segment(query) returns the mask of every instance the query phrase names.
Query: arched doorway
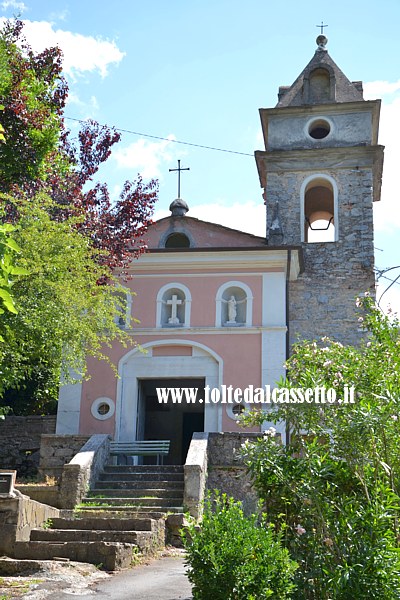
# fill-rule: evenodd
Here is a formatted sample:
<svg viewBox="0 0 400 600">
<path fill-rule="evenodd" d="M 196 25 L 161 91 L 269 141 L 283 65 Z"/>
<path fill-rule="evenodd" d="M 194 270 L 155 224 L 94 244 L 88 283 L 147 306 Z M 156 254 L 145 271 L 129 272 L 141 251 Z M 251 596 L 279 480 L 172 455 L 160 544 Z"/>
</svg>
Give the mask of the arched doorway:
<svg viewBox="0 0 400 600">
<path fill-rule="evenodd" d="M 219 387 L 222 381 L 222 359 L 210 349 L 200 344 L 189 341 L 162 340 L 143 345 L 144 353 L 136 349 L 124 356 L 119 365 L 120 380 L 118 384 L 116 410 L 116 439 L 122 441 L 131 441 L 140 439 L 171 439 L 171 451 L 170 461 L 181 464 L 184 459 L 193 431 L 221 431 L 222 411 L 220 405 L 202 403 L 204 387 Z M 192 400 L 188 403 L 184 394 L 180 403 L 171 401 L 160 403 L 156 388 L 197 389 L 196 403 Z"/>
</svg>

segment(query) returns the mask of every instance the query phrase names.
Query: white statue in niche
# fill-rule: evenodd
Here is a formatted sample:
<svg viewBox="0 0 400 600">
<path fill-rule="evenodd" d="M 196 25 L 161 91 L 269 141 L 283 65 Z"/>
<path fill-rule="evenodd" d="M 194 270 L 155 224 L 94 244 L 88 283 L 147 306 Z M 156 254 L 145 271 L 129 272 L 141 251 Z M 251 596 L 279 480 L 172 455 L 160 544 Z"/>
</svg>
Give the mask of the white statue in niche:
<svg viewBox="0 0 400 600">
<path fill-rule="evenodd" d="M 236 299 L 234 295 L 231 295 L 229 300 L 227 301 L 228 309 L 228 322 L 236 322 L 237 312 L 237 303 Z"/>
<path fill-rule="evenodd" d="M 168 324 L 176 325 L 181 323 L 180 322 L 177 313 L 178 306 L 182 304 L 183 302 L 182 300 L 178 299 L 177 295 L 173 294 L 171 298 L 172 299 L 167 300 L 166 303 L 167 305 L 171 306 L 171 315 L 168 319 Z"/>
<path fill-rule="evenodd" d="M 237 324 L 237 306 L 242 303 L 246 302 L 246 299 L 238 301 L 232 293 L 228 300 L 223 300 L 221 301 L 227 304 L 227 312 L 228 320 L 223 324 L 230 325 Z"/>
</svg>

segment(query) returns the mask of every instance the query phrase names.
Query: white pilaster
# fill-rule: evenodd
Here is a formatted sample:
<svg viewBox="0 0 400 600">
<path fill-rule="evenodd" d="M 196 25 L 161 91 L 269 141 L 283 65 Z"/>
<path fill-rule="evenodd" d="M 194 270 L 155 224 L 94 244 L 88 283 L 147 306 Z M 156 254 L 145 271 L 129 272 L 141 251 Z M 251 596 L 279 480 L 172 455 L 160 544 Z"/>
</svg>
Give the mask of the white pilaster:
<svg viewBox="0 0 400 600">
<path fill-rule="evenodd" d="M 285 376 L 285 369 L 284 365 L 286 358 L 286 335 L 287 331 L 286 320 L 286 277 L 284 272 L 273 272 L 263 274 L 262 309 L 262 323 L 265 328 L 262 334 L 262 386 L 268 385 L 273 389 L 280 378 Z M 282 441 L 285 442 L 285 435 L 286 427 L 284 422 L 274 424 L 267 421 L 263 423 L 263 430 L 273 425 L 282 436 Z M 265 408 L 269 408 L 268 404 Z"/>
<path fill-rule="evenodd" d="M 82 387 L 82 383 L 69 384 L 61 384 L 59 394 L 56 425 L 56 434 L 79 434 L 80 410 Z"/>
</svg>

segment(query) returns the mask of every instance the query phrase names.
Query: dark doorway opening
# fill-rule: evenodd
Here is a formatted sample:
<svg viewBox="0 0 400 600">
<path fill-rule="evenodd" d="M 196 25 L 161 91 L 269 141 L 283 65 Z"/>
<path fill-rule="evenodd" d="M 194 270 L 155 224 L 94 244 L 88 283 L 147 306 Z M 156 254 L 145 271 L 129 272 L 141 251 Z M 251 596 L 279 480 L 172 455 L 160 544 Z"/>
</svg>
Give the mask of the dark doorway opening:
<svg viewBox="0 0 400 600">
<path fill-rule="evenodd" d="M 199 402 L 199 399 L 204 399 L 205 378 L 186 378 L 184 379 L 144 379 L 139 381 L 139 391 L 137 425 L 137 439 L 150 440 L 171 440 L 170 454 L 164 458 L 164 464 L 184 464 L 193 433 L 204 431 L 204 404 Z M 196 390 L 196 402 L 187 402 L 184 392 L 180 403 L 172 401 L 172 393 L 169 393 L 168 402 L 160 404 L 157 393 L 157 388 L 176 390 L 186 389 L 191 390 Z M 142 464 L 155 464 L 155 457 L 145 457 Z"/>
</svg>

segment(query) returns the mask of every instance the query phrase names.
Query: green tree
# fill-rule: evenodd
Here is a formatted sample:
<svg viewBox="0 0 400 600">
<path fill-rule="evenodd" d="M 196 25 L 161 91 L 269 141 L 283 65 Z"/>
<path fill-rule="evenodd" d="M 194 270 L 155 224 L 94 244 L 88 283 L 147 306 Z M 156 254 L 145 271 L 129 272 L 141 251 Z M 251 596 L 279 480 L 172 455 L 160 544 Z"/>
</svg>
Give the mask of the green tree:
<svg viewBox="0 0 400 600">
<path fill-rule="evenodd" d="M 125 268 L 137 256 L 145 250 L 145 234 L 150 223 L 158 189 L 157 182 L 153 180 L 145 183 L 139 175 L 134 181 L 126 181 L 122 186 L 119 198 L 114 202 L 105 183 L 94 183 L 93 179 L 102 163 L 108 159 L 114 146 L 120 139 L 120 135 L 116 130 L 89 120 L 83 124 L 75 140 L 71 138 L 64 125 L 63 115 L 69 87 L 62 74 L 62 51 L 58 48 L 49 48 L 38 54 L 33 52 L 23 35 L 23 23 L 19 19 L 6 22 L 0 33 L 0 103 L 4 108 L 1 119 L 6 132 L 6 141 L 0 144 L 0 191 L 14 196 L 25 195 L 32 200 L 39 191 L 47 193 L 58 206 L 57 219 L 68 218 L 70 214 L 83 215 L 79 222 L 79 232 L 91 239 L 100 250 L 107 250 L 96 257 L 110 268 Z"/>
<path fill-rule="evenodd" d="M 300 599 L 338 600 L 375 598 L 391 600 L 400 598 L 399 523 L 400 511 L 400 427 L 400 346 L 399 323 L 396 318 L 384 315 L 367 295 L 357 301 L 360 311 L 357 326 L 364 330 L 365 338 L 358 347 L 346 346 L 325 337 L 321 342 L 302 342 L 296 345 L 287 363 L 287 380 L 281 382 L 281 387 L 296 389 L 321 387 L 334 389 L 339 402 L 311 404 L 304 402 L 293 402 L 282 390 L 281 397 L 286 401 L 268 415 L 259 413 L 252 416 L 253 422 L 285 420 L 291 432 L 290 442 L 287 446 L 276 445 L 274 431 L 268 431 L 256 443 L 247 443 L 244 450 L 247 465 L 259 494 L 263 498 L 267 517 L 283 533 L 286 546 L 300 566 L 295 576 L 298 590 L 293 597 Z M 344 403 L 346 386 L 355 388 L 355 403 Z"/>
<path fill-rule="evenodd" d="M 13 235 L 21 250 L 19 262 L 28 274 L 17 279 L 13 286 L 13 296 L 17 313 L 5 312 L 0 316 L 0 335 L 5 339 L 0 349 L 1 355 L 0 394 L 11 388 L 21 390 L 34 381 L 35 394 L 23 409 L 25 413 L 40 413 L 56 398 L 60 377 L 69 378 L 71 370 L 84 376 L 85 357 L 90 355 L 106 359 L 103 349 L 113 341 L 127 342 L 129 338 L 117 325 L 119 315 L 125 315 L 125 307 L 118 283 L 104 265 L 99 266 L 98 253 L 87 238 L 80 235 L 76 229 L 77 217 L 56 221 L 50 217 L 54 205 L 47 196 L 36 196 L 35 202 L 6 200 L 18 212 L 19 218 Z M 98 280 L 105 272 L 111 285 L 103 286 L 97 285 Z"/>
<path fill-rule="evenodd" d="M 68 374 L 71 368 L 82 372 L 85 353 L 101 356 L 102 345 L 112 340 L 127 338 L 112 321 L 113 305 L 119 304 L 114 293 L 117 286 L 110 270 L 122 269 L 145 250 L 145 236 L 157 194 L 157 181 L 143 182 L 139 175 L 134 182 L 126 181 L 119 198 L 112 203 L 106 184 L 92 182 L 100 166 L 110 155 L 113 146 L 121 137 L 114 129 L 89 121 L 82 126 L 76 140 L 71 140 L 62 118 L 69 88 L 62 74 L 62 51 L 58 48 L 49 48 L 40 53 L 33 52 L 23 35 L 23 23 L 17 19 L 5 23 L 0 32 L 0 88 L 1 122 L 6 134 L 0 129 L 0 190 L 3 207 L 0 222 L 14 225 L 29 275 L 18 282 L 13 291 L 19 315 L 3 315 L 0 324 L 0 333 L 7 342 L 1 350 L 0 389 L 3 404 L 10 404 L 18 413 L 42 412 L 54 406 L 60 374 Z"/>
<path fill-rule="evenodd" d="M 52 48 L 39 54 L 33 52 L 22 36 L 23 23 L 19 20 L 6 21 L 0 34 L 0 102 L 4 107 L 2 115 L 2 124 L 7 133 L 6 143 L 0 144 L 0 159 L 1 191 L 9 191 L 12 186 L 47 178 L 49 157 L 60 162 L 61 156 L 58 150 L 62 128 L 62 114 L 67 94 L 67 85 L 61 74 L 62 55 L 59 48 Z"/>
</svg>

